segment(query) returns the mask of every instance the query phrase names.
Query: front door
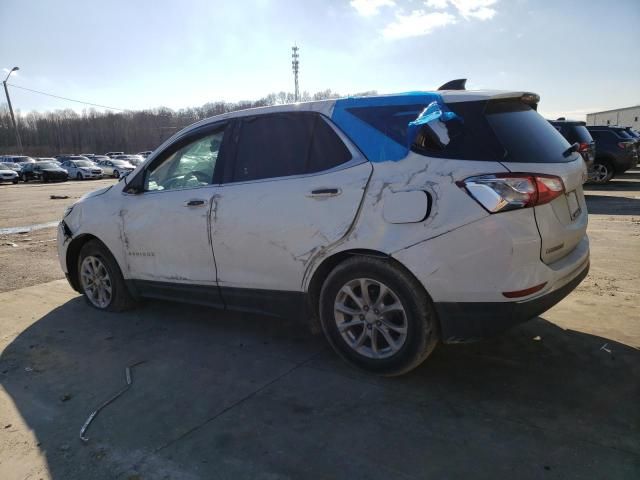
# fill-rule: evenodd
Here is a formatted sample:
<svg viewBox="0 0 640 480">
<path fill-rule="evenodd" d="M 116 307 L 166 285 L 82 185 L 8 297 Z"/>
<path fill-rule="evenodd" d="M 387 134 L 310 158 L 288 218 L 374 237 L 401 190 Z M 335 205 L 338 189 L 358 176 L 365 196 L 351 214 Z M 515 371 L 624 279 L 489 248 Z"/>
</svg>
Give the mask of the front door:
<svg viewBox="0 0 640 480">
<path fill-rule="evenodd" d="M 144 191 L 137 194 L 127 194 L 127 200 L 120 214 L 122 225 L 122 237 L 127 263 L 128 275 L 147 296 L 161 291 L 166 296 L 200 295 L 206 303 L 217 304 L 219 299 L 216 284 L 216 266 L 210 238 L 210 221 L 215 190 L 214 175 L 225 133 L 225 125 L 217 125 L 184 140 L 176 142 L 152 161 L 140 175 L 144 175 Z M 200 300 L 192 296 L 190 300 Z"/>
</svg>

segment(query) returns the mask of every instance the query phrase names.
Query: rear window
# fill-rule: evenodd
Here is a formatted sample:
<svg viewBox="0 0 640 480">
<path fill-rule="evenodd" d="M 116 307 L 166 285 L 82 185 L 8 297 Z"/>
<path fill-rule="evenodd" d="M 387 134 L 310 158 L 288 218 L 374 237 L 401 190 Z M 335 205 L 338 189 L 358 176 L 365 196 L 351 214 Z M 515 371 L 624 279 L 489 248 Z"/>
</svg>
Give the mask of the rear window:
<svg viewBox="0 0 640 480">
<path fill-rule="evenodd" d="M 590 143 L 594 140 L 586 127 L 587 126 L 571 124 L 567 124 L 562 126 L 560 131 L 570 144 L 572 144 L 576 142 L 581 143 Z"/>
<path fill-rule="evenodd" d="M 505 161 L 521 163 L 561 163 L 573 160 L 570 156 L 566 158 L 563 154 L 569 146 L 568 142 L 561 134 L 530 106 L 517 100 L 489 101 L 485 113 L 485 117 L 505 151 Z"/>
<path fill-rule="evenodd" d="M 458 118 L 445 122 L 432 122 L 422 127 L 412 148 L 419 153 L 436 157 L 469 160 L 505 161 L 521 163 L 559 163 L 571 161 L 573 158 L 562 155 L 570 145 L 558 130 L 540 115 L 530 106 L 516 99 L 469 102 L 458 102 L 447 104 L 448 109 L 457 114 Z"/>
</svg>

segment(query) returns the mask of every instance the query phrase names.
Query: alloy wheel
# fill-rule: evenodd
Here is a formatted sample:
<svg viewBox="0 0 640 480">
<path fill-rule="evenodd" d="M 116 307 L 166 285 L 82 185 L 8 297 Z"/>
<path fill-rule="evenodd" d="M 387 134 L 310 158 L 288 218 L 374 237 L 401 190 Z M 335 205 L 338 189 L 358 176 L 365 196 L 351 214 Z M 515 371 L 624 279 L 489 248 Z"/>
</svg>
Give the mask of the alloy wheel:
<svg viewBox="0 0 640 480">
<path fill-rule="evenodd" d="M 591 177 L 594 182 L 598 183 L 602 183 L 606 181 L 609 175 L 609 171 L 607 165 L 597 163 L 593 165 Z"/>
<path fill-rule="evenodd" d="M 99 308 L 106 308 L 111 302 L 113 289 L 112 282 L 107 269 L 102 261 L 98 257 L 92 256 L 88 256 L 83 259 L 80 269 L 81 284 L 85 293 L 92 304 Z"/>
<path fill-rule="evenodd" d="M 334 317 L 339 333 L 350 348 L 362 355 L 369 358 L 378 359 L 387 358 L 397 353 L 406 342 L 408 325 L 406 312 L 397 295 L 387 286 L 379 281 L 366 278 L 358 278 L 348 282 L 339 290 L 334 303 Z"/>
</svg>

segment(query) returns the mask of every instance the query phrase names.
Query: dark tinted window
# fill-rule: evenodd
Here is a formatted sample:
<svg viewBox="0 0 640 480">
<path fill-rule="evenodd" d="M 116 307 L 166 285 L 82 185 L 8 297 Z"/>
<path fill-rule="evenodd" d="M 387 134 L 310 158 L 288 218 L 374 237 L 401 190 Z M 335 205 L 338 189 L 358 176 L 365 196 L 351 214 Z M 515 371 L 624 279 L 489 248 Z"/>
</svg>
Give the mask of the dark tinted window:
<svg viewBox="0 0 640 480">
<path fill-rule="evenodd" d="M 572 144 L 576 142 L 581 143 L 591 143 L 593 139 L 586 127 L 586 126 L 574 124 L 566 124 L 559 127 L 557 124 L 556 127 L 570 144 Z"/>
<path fill-rule="evenodd" d="M 319 115 L 311 113 L 281 113 L 246 118 L 241 121 L 241 127 L 232 181 L 244 181 L 304 174 L 325 170 L 346 162 L 351 158 L 349 151 L 333 131 Z"/>
<path fill-rule="evenodd" d="M 606 130 L 591 130 L 590 133 L 591 135 L 595 140 L 614 141 L 616 140 L 616 136 L 613 132 Z"/>
<path fill-rule="evenodd" d="M 558 163 L 572 161 L 572 156 L 565 157 L 563 154 L 570 145 L 561 134 L 530 106 L 517 100 L 489 101 L 485 113 L 486 119 L 506 152 L 506 161 L 522 163 Z"/>
<path fill-rule="evenodd" d="M 408 123 L 416 119 L 425 108 L 425 104 L 416 104 L 414 105 L 371 107 L 348 108 L 347 111 L 401 145 L 407 146 L 407 137 Z"/>
</svg>

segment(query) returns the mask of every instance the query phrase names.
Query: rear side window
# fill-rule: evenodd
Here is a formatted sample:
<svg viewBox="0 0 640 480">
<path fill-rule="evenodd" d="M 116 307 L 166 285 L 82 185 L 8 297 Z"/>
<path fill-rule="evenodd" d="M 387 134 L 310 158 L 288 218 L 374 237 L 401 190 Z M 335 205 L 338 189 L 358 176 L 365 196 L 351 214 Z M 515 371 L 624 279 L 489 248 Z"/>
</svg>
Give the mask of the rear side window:
<svg viewBox="0 0 640 480">
<path fill-rule="evenodd" d="M 593 139 L 586 127 L 582 125 L 574 125 L 566 127 L 566 137 L 568 141 L 572 144 L 576 142 L 581 143 L 592 143 Z"/>
<path fill-rule="evenodd" d="M 243 119 L 241 123 L 240 136 L 231 180 L 236 182 L 314 173 L 332 168 L 350 160 L 351 154 L 332 128 L 317 114 L 302 112 L 263 115 Z"/>
</svg>

